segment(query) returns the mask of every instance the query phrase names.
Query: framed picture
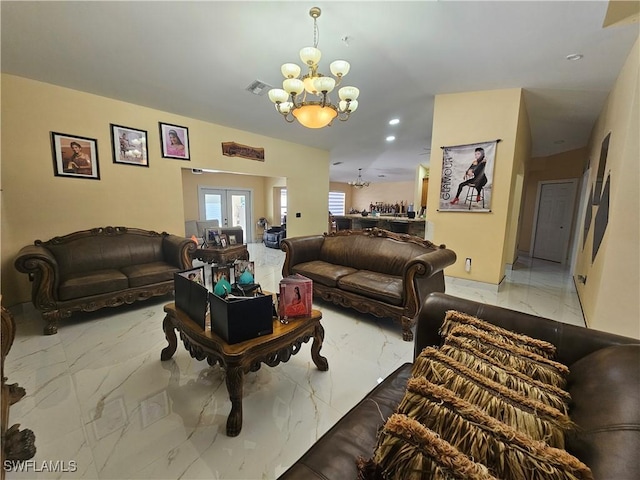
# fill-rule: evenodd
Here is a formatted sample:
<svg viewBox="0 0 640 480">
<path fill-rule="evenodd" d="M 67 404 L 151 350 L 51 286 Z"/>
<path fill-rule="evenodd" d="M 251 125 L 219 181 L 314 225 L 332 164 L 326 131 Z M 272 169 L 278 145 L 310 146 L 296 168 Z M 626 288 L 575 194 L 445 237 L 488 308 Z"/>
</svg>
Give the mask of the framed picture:
<svg viewBox="0 0 640 480">
<path fill-rule="evenodd" d="M 200 266 L 189 269 L 182 271 L 176 273 L 195 282 L 205 287 L 205 273 L 204 266 Z"/>
<path fill-rule="evenodd" d="M 234 267 L 233 276 L 234 283 L 241 284 L 255 283 L 255 265 L 254 261 L 244 260 L 239 260 L 234 263 Z"/>
<path fill-rule="evenodd" d="M 139 130 L 113 124 L 111 124 L 112 154 L 114 163 L 124 164 L 138 166 L 149 167 L 147 151 L 147 132 L 143 130 Z"/>
<path fill-rule="evenodd" d="M 229 240 L 227 234 L 220 234 L 220 245 L 222 248 L 226 248 L 229 244 Z"/>
<path fill-rule="evenodd" d="M 229 266 L 212 266 L 212 283 L 214 287 L 220 280 L 225 279 L 230 283 L 232 282 L 231 275 L 231 270 Z"/>
<path fill-rule="evenodd" d="M 216 247 L 221 245 L 219 230 L 216 228 L 206 228 L 204 232 L 204 239 L 206 246 L 211 247 Z"/>
<path fill-rule="evenodd" d="M 159 122 L 160 132 L 162 157 L 167 158 L 171 158 L 183 160 L 190 160 L 189 147 L 188 128 Z"/>
<path fill-rule="evenodd" d="M 53 155 L 54 171 L 55 176 L 82 178 L 100 180 L 97 147 L 97 140 L 89 138 L 59 133 L 55 132 L 51 132 L 52 151 Z"/>
<path fill-rule="evenodd" d="M 237 243 L 236 235 L 230 234 L 228 235 L 229 245 L 236 245 Z"/>
</svg>

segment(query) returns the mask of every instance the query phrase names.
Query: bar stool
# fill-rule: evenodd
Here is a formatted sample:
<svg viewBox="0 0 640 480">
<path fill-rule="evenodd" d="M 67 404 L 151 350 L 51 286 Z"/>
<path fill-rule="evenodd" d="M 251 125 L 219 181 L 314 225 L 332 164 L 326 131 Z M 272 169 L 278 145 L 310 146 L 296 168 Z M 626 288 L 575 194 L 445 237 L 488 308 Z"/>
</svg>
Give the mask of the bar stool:
<svg viewBox="0 0 640 480">
<path fill-rule="evenodd" d="M 335 218 L 336 228 L 337 231 L 344 230 L 348 230 L 352 228 L 352 224 L 351 219 L 347 218 Z"/>
<path fill-rule="evenodd" d="M 472 203 L 482 201 L 482 208 L 485 208 L 484 185 L 481 189 L 479 195 L 476 188 L 476 187 L 472 185 L 467 185 L 467 190 L 464 203 L 469 203 L 469 210 L 471 210 Z M 481 200 L 476 200 L 478 196 Z"/>
<path fill-rule="evenodd" d="M 392 221 L 391 223 L 390 221 L 390 231 L 396 233 L 408 233 L 409 231 L 409 223 L 407 222 Z"/>
<path fill-rule="evenodd" d="M 379 221 L 375 220 L 361 219 L 360 222 L 361 229 L 373 228 L 377 226 Z"/>
</svg>

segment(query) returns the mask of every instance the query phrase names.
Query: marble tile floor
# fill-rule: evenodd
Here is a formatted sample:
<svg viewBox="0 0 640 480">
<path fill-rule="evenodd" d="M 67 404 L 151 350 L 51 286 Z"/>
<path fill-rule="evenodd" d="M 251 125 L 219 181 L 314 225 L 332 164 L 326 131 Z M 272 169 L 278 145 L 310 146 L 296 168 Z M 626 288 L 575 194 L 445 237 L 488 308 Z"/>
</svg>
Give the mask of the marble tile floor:
<svg viewBox="0 0 640 480">
<path fill-rule="evenodd" d="M 287 362 L 274 368 L 265 367 L 245 376 L 243 430 L 237 438 L 225 436 L 226 419 L 230 409 L 223 370 L 191 358 L 180 342 L 176 354 L 168 361 L 160 362 L 160 351 L 167 345 L 162 329 L 163 307 L 171 298 L 164 298 L 75 316 L 62 323 L 57 335 L 43 337 L 41 317 L 28 303 L 12 310 L 17 324 L 16 339 L 6 361 L 6 376 L 26 389 L 27 395 L 10 409 L 9 425 L 16 423 L 35 432 L 37 452 L 27 471 L 7 471 L 6 479 L 64 478 L 101 479 L 274 479 L 293 463 L 327 430 L 383 378 L 412 357 L 412 343 L 402 341 L 399 326 L 387 319 L 380 319 L 324 303 L 317 305 L 323 312 L 325 339 L 321 352 L 329 361 L 329 372 L 319 372 L 311 360 L 309 343 Z M 447 278 L 447 293 L 545 316 L 568 323 L 585 325 L 571 278 L 561 265 L 533 260 L 513 267 L 499 293 L 458 279 Z M 274 291 L 281 277 L 283 252 L 252 243 L 248 248 L 256 266 L 256 278 L 266 290 Z"/>
</svg>

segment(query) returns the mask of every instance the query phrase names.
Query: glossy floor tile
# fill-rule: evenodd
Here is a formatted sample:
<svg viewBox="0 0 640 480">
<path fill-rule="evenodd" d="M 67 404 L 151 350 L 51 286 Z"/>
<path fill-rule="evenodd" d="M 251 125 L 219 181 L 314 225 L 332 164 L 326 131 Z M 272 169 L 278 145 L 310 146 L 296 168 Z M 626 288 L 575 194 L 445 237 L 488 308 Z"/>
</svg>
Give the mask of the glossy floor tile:
<svg viewBox="0 0 640 480">
<path fill-rule="evenodd" d="M 191 358 L 180 342 L 176 353 L 169 361 L 160 362 L 160 352 L 167 344 L 162 329 L 163 307 L 171 297 L 87 314 L 78 314 L 61 324 L 58 335 L 43 336 L 40 316 L 28 303 L 13 310 L 17 325 L 17 336 L 6 362 L 6 376 L 26 389 L 28 395 L 11 408 L 10 425 L 18 423 L 35 431 L 37 452 L 28 472 L 7 471 L 7 479 L 57 478 L 116 479 L 275 479 L 383 378 L 412 357 L 413 343 L 401 341 L 400 327 L 387 319 L 379 319 L 324 303 L 315 306 L 322 310 L 325 338 L 321 353 L 329 362 L 328 372 L 318 371 L 311 360 L 309 343 L 287 362 L 273 368 L 265 366 L 245 376 L 242 433 L 233 439 L 225 435 L 226 420 L 230 407 L 223 370 Z M 450 277 L 446 279 L 447 293 L 545 316 L 571 324 L 585 325 L 571 277 L 560 265 L 538 260 L 515 265 L 499 291 Z M 280 279 L 284 252 L 253 243 L 248 247 L 256 266 L 256 278 L 266 290 L 274 291 Z"/>
</svg>

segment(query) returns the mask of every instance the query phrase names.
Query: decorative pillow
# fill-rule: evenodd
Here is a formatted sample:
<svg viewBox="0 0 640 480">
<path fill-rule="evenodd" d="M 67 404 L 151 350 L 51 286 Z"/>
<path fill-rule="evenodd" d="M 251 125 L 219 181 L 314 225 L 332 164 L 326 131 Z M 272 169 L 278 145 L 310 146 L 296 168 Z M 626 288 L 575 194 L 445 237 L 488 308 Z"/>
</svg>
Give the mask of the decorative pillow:
<svg viewBox="0 0 640 480">
<path fill-rule="evenodd" d="M 440 349 L 441 353 L 459 362 L 475 372 L 486 377 L 486 378 L 518 392 L 527 397 L 534 399 L 559 410 L 567 414 L 568 404 L 571 399 L 569 393 L 555 386 L 535 380 L 523 373 L 513 368 L 501 364 L 497 360 L 462 342 L 459 337 L 450 337 L 447 345 L 443 345 Z"/>
<path fill-rule="evenodd" d="M 495 338 L 475 328 L 464 326 L 458 326 L 451 329 L 443 344 L 448 344 L 450 338 L 455 337 L 502 363 L 526 374 L 532 378 L 562 388 L 566 386 L 566 380 L 569 370 L 565 365 L 534 353 L 514 345 Z"/>
<path fill-rule="evenodd" d="M 366 461 L 359 459 L 358 464 L 359 471 L 358 480 L 423 480 L 427 479 L 440 480 L 496 480 L 484 465 L 474 462 L 436 434 L 406 415 L 392 414 L 381 431 L 373 459 Z"/>
<path fill-rule="evenodd" d="M 413 377 L 425 377 L 434 383 L 444 386 L 483 410 L 489 415 L 527 434 L 535 440 L 546 441 L 551 447 L 564 448 L 564 430 L 568 430 L 574 426 L 568 416 L 557 409 L 522 395 L 473 371 L 462 364 L 442 353 L 436 348 L 429 347 L 424 349 L 414 362 Z"/>
<path fill-rule="evenodd" d="M 534 440 L 527 435 L 497 420 L 446 388 L 432 383 L 421 377 L 409 380 L 406 394 L 396 411 L 400 414 L 405 414 L 440 436 L 461 452 L 486 466 L 492 474 L 499 478 L 512 479 L 534 479 L 532 472 L 544 472 L 544 479 L 559 480 L 593 479 L 590 469 L 580 461 L 563 450 L 550 447 L 546 443 Z"/>
<path fill-rule="evenodd" d="M 441 336 L 445 337 L 455 326 L 464 325 L 474 327 L 504 341 L 547 358 L 554 359 L 556 352 L 556 347 L 551 343 L 525 335 L 516 333 L 467 314 L 453 310 L 446 311 L 446 313 L 444 321 L 439 332 Z"/>
</svg>

